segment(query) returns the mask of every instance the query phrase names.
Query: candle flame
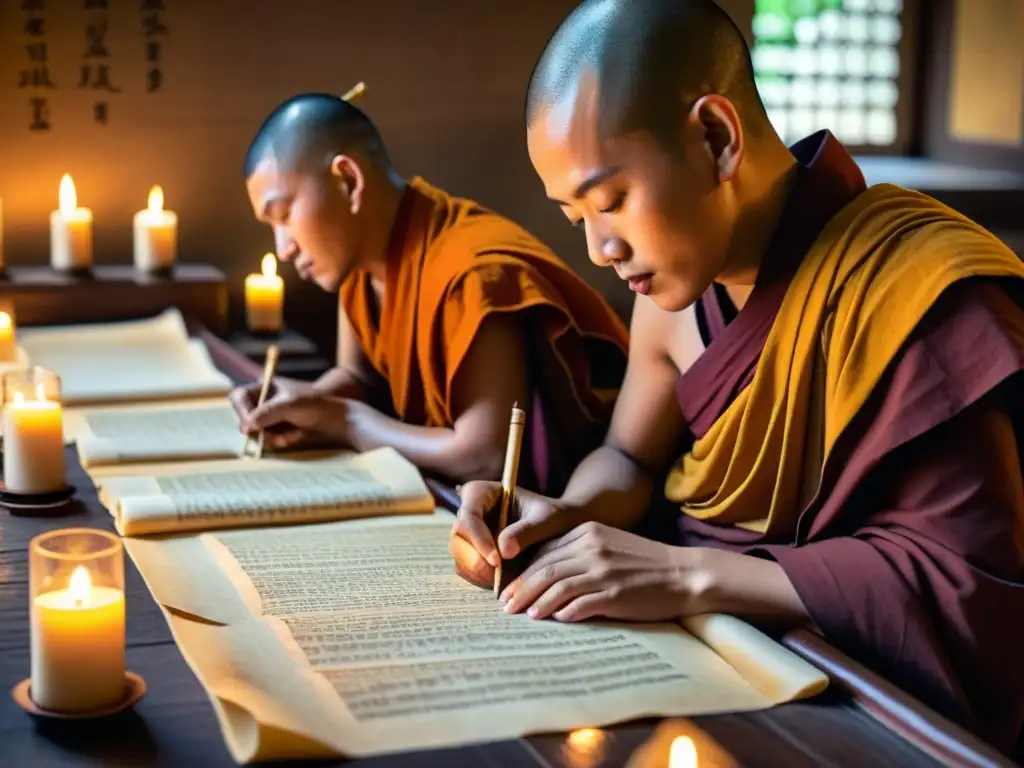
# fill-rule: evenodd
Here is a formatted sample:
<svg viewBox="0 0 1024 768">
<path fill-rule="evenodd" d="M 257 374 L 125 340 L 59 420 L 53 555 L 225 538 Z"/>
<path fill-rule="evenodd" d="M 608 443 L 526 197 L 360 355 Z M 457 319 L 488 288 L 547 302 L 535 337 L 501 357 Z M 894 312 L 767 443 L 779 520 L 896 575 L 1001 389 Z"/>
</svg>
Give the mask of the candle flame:
<svg viewBox="0 0 1024 768">
<path fill-rule="evenodd" d="M 61 180 L 59 188 L 59 209 L 62 215 L 69 216 L 77 209 L 77 195 L 75 186 L 70 174 L 65 174 Z"/>
<path fill-rule="evenodd" d="M 158 212 L 162 210 L 164 205 L 164 194 L 160 186 L 154 186 L 150 191 L 148 199 L 148 210 L 154 212 Z"/>
<path fill-rule="evenodd" d="M 36 392 L 37 400 L 41 402 L 45 402 L 48 400 L 43 382 L 36 383 Z"/>
<path fill-rule="evenodd" d="M 69 582 L 69 592 L 75 603 L 76 607 L 80 607 L 88 601 L 91 591 L 91 579 L 87 569 L 83 566 L 79 565 L 74 570 L 71 575 Z"/>
<path fill-rule="evenodd" d="M 675 738 L 671 744 L 669 758 L 669 768 L 697 768 L 698 764 L 698 760 L 696 747 L 692 739 L 687 736 L 680 736 Z"/>
<path fill-rule="evenodd" d="M 568 736 L 567 740 L 571 748 L 576 751 L 589 753 L 594 751 L 603 741 L 604 735 L 601 730 L 593 728 L 584 728 L 572 731 Z"/>
<path fill-rule="evenodd" d="M 12 327 L 12 320 L 10 314 L 4 311 L 0 311 L 0 329 L 8 329 Z"/>
<path fill-rule="evenodd" d="M 277 271 L 276 266 L 277 260 L 274 254 L 268 253 L 262 258 L 261 269 L 263 276 L 269 278 L 275 276 Z"/>
<path fill-rule="evenodd" d="M 593 768 L 603 761 L 606 752 L 605 745 L 607 737 L 602 730 L 595 728 L 580 728 L 569 733 L 562 748 L 562 757 L 564 762 L 572 768 Z"/>
<path fill-rule="evenodd" d="M 13 397 L 12 401 L 15 403 L 24 403 L 24 398 L 22 393 L 18 391 L 13 393 Z"/>
</svg>

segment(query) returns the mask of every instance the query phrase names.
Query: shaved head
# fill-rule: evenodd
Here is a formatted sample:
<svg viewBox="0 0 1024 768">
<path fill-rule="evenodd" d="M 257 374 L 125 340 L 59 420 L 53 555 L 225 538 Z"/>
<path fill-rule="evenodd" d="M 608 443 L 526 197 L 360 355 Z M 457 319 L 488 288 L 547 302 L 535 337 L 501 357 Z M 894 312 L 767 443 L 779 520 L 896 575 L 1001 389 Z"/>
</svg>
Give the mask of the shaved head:
<svg viewBox="0 0 1024 768">
<path fill-rule="evenodd" d="M 256 219 L 272 226 L 278 259 L 293 263 L 299 275 L 332 292 L 357 268 L 377 268 L 404 185 L 391 165 L 378 130 L 363 111 L 335 95 L 313 93 L 296 96 L 277 106 L 260 126 L 246 154 L 243 168 L 247 191 Z"/>
<path fill-rule="evenodd" d="M 713 0 L 584 0 L 558 27 L 537 64 L 529 84 L 526 107 L 528 153 L 548 195 L 573 225 L 583 228 L 591 261 L 600 266 L 611 266 L 643 300 L 648 298 L 665 311 L 679 311 L 691 305 L 716 281 L 745 288 L 753 285 L 764 242 L 796 160 L 774 130 L 757 93 L 749 49 L 743 36 L 728 15 Z"/>
<path fill-rule="evenodd" d="M 321 172 L 326 170 L 335 156 L 351 153 L 353 149 L 361 150 L 368 159 L 385 168 L 391 167 L 380 134 L 368 116 L 357 107 L 334 95 L 312 93 L 292 97 L 275 108 L 260 127 L 246 155 L 243 175 L 248 179 L 265 160 L 273 159 L 280 171 Z"/>
<path fill-rule="evenodd" d="M 732 101 L 744 123 L 744 131 L 755 137 L 769 122 L 756 88 L 749 50 L 745 38 L 726 12 L 711 0 L 584 0 L 560 25 L 546 47 L 531 76 L 526 103 L 526 121 L 530 126 L 545 109 L 574 102 L 579 96 L 582 82 L 590 78 L 596 91 L 599 132 L 607 136 L 645 129 L 666 146 L 674 146 L 683 116 L 696 99 L 714 92 Z"/>
</svg>

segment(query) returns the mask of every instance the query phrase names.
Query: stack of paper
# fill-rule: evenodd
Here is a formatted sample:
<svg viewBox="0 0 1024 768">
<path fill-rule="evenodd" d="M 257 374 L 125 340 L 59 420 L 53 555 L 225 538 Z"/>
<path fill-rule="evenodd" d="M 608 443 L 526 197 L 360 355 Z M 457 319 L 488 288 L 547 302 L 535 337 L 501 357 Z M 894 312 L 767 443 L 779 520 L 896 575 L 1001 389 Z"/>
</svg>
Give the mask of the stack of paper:
<svg viewBox="0 0 1024 768">
<path fill-rule="evenodd" d="M 243 457 L 246 439 L 240 430 L 238 417 L 224 396 L 217 398 L 179 400 L 157 403 L 82 407 L 65 410 L 64 427 L 66 441 L 76 443 L 81 464 L 94 479 L 106 473 L 115 472 L 124 465 L 218 459 Z"/>
<path fill-rule="evenodd" d="M 32 364 L 54 371 L 61 377 L 62 401 L 67 406 L 95 403 L 112 403 L 130 401 L 150 401 L 226 394 L 231 388 L 230 379 L 215 368 L 202 341 L 189 339 L 181 313 L 171 308 L 155 318 L 106 324 L 19 329 L 18 341 Z"/>
</svg>

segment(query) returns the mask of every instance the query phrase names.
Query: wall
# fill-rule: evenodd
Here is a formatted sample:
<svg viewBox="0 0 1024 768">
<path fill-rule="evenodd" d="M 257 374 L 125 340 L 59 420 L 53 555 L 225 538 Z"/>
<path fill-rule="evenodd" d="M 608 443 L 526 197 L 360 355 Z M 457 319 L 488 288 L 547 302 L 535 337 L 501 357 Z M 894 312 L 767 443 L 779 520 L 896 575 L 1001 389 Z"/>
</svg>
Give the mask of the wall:
<svg viewBox="0 0 1024 768">
<path fill-rule="evenodd" d="M 400 172 L 421 175 L 453 192 L 472 197 L 516 219 L 555 248 L 627 313 L 630 297 L 611 271 L 596 269 L 587 262 L 583 239 L 545 198 L 526 156 L 522 119 L 523 96 L 530 69 L 553 28 L 575 3 L 571 0 L 520 0 L 516 2 L 385 0 L 340 3 L 335 0 L 100 0 L 46 2 L 42 28 L 27 29 L 22 0 L 0 0 L 0 196 L 4 202 L 6 258 L 9 263 L 45 263 L 48 258 L 48 214 L 56 205 L 59 178 L 72 173 L 81 203 L 94 211 L 97 262 L 130 262 L 132 213 L 143 207 L 150 186 L 163 185 L 167 207 L 180 214 L 180 260 L 212 262 L 230 275 L 234 311 L 239 314 L 241 281 L 271 246 L 270 230 L 254 221 L 246 199 L 240 168 L 244 151 L 256 127 L 275 104 L 297 91 L 342 92 L 361 79 L 369 86 L 363 106 L 378 123 Z M 333 344 L 333 298 L 299 281 L 285 266 L 287 320 L 328 348 Z M 29 32 L 42 33 L 53 89 L 18 89 L 21 71 L 30 65 Z M 78 87 L 83 64 L 105 64 L 118 94 Z M 147 93 L 147 42 L 160 42 L 161 90 Z M 50 131 L 30 132 L 32 95 L 49 98 Z M 88 28 L 105 18 L 109 27 L 99 41 L 111 58 L 84 58 L 90 47 Z M 143 27 L 144 5 L 165 7 L 158 15 L 168 34 L 147 38 Z M 749 24 L 753 0 L 730 0 L 724 5 Z M 108 101 L 108 123 L 94 122 L 94 105 L 98 98 Z"/>
<path fill-rule="evenodd" d="M 1024 33 L 1024 5 L 1016 0 L 930 0 L 926 27 L 927 45 L 923 55 L 924 101 L 923 151 L 929 156 L 941 160 L 1002 170 L 1024 171 L 1024 51 L 1019 43 Z"/>
</svg>

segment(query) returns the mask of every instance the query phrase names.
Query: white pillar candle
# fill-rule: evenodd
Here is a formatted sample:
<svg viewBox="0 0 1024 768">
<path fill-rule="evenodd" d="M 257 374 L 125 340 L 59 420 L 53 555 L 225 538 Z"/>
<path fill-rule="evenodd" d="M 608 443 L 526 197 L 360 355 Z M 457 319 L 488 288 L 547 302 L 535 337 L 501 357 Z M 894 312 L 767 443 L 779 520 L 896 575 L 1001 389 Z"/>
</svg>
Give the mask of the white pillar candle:
<svg viewBox="0 0 1024 768">
<path fill-rule="evenodd" d="M 250 330 L 262 332 L 279 332 L 283 326 L 283 279 L 275 273 L 277 260 L 273 253 L 267 253 L 263 258 L 261 266 L 262 275 L 252 274 L 245 277 L 245 298 L 247 325 Z"/>
<path fill-rule="evenodd" d="M 50 221 L 51 233 L 51 266 L 60 271 L 87 269 L 92 267 L 92 212 L 88 208 L 78 207 L 76 190 L 70 175 L 65 174 L 60 182 L 59 193 L 59 208 L 51 213 Z"/>
<path fill-rule="evenodd" d="M 45 709 L 68 712 L 92 711 L 118 703 L 125 695 L 125 603 L 123 590 L 115 587 L 94 585 L 86 565 L 77 565 L 72 572 L 66 587 L 44 592 L 34 596 L 31 607 L 31 696 L 34 703 Z"/>
<path fill-rule="evenodd" d="M 15 343 L 15 332 L 14 321 L 10 313 L 0 310 L 0 363 L 11 362 L 17 358 L 17 349 Z"/>
<path fill-rule="evenodd" d="M 67 486 L 65 471 L 62 409 L 60 403 L 43 397 L 25 399 L 21 391 L 16 391 L 4 404 L 2 421 L 4 441 L 3 462 L 4 485 L 8 491 L 21 494 L 39 494 L 59 491 Z M 8 374 L 9 379 L 16 374 Z"/>
<path fill-rule="evenodd" d="M 150 191 L 147 208 L 136 213 L 133 220 L 134 240 L 134 263 L 137 270 L 143 272 L 150 272 L 169 269 L 175 264 L 177 241 L 177 215 L 173 211 L 163 210 L 164 196 L 161 187 L 155 185 Z"/>
</svg>

